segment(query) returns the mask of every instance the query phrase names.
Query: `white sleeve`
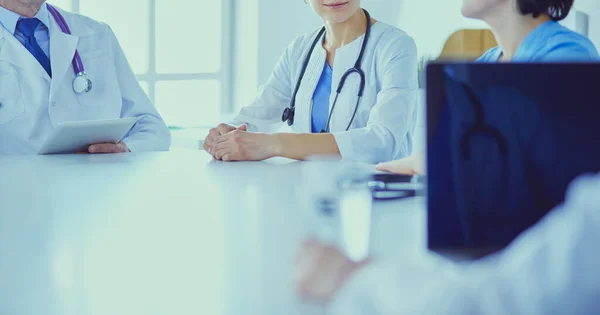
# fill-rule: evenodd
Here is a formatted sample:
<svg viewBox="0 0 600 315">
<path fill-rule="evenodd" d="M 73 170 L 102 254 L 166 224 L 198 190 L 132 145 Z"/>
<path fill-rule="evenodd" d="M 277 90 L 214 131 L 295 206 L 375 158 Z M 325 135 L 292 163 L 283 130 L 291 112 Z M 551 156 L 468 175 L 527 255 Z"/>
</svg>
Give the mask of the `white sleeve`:
<svg viewBox="0 0 600 315">
<path fill-rule="evenodd" d="M 284 109 L 290 105 L 293 91 L 292 82 L 293 81 L 291 66 L 293 61 L 293 54 L 300 49 L 299 44 L 300 41 L 298 37 L 285 51 L 279 60 L 268 80 L 260 89 L 258 94 L 251 104 L 241 109 L 240 113 L 230 124 L 236 126 L 246 124 L 250 132 L 275 132 L 282 122 L 281 120 Z"/>
<path fill-rule="evenodd" d="M 387 60 L 383 65 L 384 72 L 382 76 L 381 89 L 377 96 L 377 102 L 371 110 L 366 127 L 333 133 L 343 159 L 369 163 L 377 163 L 396 159 L 410 155 L 411 147 L 407 140 L 408 134 L 413 132 L 416 122 L 416 109 L 418 86 L 418 61 L 416 44 L 410 36 L 402 36 L 390 42 L 383 51 L 382 59 Z"/>
<path fill-rule="evenodd" d="M 385 315 L 414 314 L 477 314 L 481 315 L 514 314 L 542 315 L 547 314 L 600 314 L 600 274 L 598 270 L 600 255 L 598 244 L 600 237 L 600 176 L 581 178 L 572 184 L 565 204 L 552 212 L 534 227 L 524 233 L 503 252 L 493 259 L 482 260 L 469 266 L 412 264 L 388 266 L 381 264 L 370 266 L 357 274 L 332 303 L 330 313 L 343 315 L 381 314 Z"/>
<path fill-rule="evenodd" d="M 132 152 L 157 151 L 168 151 L 171 143 L 171 136 L 170 131 L 152 103 L 139 84 L 135 75 L 113 31 L 107 26 L 111 42 L 117 76 L 118 81 L 122 98 L 121 118 L 132 117 L 138 118 L 138 121 L 124 139 L 123 141 Z"/>
</svg>

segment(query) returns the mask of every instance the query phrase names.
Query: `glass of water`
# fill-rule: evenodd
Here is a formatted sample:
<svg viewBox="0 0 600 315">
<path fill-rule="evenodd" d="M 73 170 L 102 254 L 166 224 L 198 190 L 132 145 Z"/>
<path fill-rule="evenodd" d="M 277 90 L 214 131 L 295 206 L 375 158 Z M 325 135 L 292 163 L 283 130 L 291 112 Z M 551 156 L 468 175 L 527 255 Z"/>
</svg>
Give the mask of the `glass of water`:
<svg viewBox="0 0 600 315">
<path fill-rule="evenodd" d="M 371 228 L 372 193 L 368 186 L 368 180 L 371 170 L 363 165 L 341 161 L 338 159 L 318 157 L 305 162 L 302 169 L 302 181 L 301 198 L 307 211 L 306 215 L 309 235 L 323 243 L 335 246 L 343 252 L 353 261 L 358 262 L 368 259 Z"/>
</svg>

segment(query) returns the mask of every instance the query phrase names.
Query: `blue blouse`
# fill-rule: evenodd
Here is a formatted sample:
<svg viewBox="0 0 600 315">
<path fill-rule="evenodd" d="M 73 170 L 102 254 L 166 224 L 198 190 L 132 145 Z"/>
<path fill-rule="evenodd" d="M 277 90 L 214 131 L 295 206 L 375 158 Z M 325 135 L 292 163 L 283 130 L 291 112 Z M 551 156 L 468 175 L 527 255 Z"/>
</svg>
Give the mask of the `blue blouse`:
<svg viewBox="0 0 600 315">
<path fill-rule="evenodd" d="M 318 133 L 326 128 L 327 121 L 329 117 L 329 110 L 330 98 L 332 90 L 332 76 L 333 70 L 326 61 L 324 67 L 324 68 L 313 96 L 313 101 L 311 119 L 311 123 L 312 133 Z"/>
<path fill-rule="evenodd" d="M 600 60 L 600 57 L 596 48 L 592 42 L 585 36 L 571 30 L 554 21 L 550 21 L 541 25 L 535 29 L 527 36 L 518 49 L 513 58 L 512 62 L 587 62 Z M 496 47 L 491 49 L 478 59 L 478 62 L 485 62 L 494 63 L 498 61 L 502 54 L 501 47 Z"/>
</svg>

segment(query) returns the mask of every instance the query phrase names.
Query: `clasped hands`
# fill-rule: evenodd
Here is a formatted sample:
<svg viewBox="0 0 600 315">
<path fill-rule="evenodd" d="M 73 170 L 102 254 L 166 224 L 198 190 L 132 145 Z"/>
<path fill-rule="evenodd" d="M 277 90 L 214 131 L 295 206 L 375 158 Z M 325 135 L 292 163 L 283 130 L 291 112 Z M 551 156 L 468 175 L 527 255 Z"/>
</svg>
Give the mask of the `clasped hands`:
<svg viewBox="0 0 600 315">
<path fill-rule="evenodd" d="M 248 132 L 245 125 L 238 127 L 231 126 L 226 124 L 221 124 L 211 130 L 205 140 L 203 147 L 205 151 L 212 155 L 214 159 L 225 161 L 258 161 L 263 160 L 277 156 L 278 152 L 278 139 L 276 135 Z"/>
</svg>

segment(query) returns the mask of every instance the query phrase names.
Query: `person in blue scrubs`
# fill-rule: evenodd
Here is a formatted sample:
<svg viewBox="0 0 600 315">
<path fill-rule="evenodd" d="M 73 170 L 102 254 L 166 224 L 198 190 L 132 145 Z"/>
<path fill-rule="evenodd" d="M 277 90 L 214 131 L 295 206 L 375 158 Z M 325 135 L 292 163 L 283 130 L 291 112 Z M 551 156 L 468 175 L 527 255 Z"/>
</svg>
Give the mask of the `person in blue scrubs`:
<svg viewBox="0 0 600 315">
<path fill-rule="evenodd" d="M 492 48 L 476 61 L 491 63 L 499 62 L 589 62 L 600 61 L 600 56 L 594 44 L 586 37 L 561 25 L 559 22 L 567 17 L 575 0 L 463 0 L 462 12 L 465 17 L 483 20 L 488 23 L 494 33 L 499 46 Z M 401 174 L 425 174 L 425 156 L 421 151 L 407 158 L 384 163 L 378 165 L 378 170 Z"/>
<path fill-rule="evenodd" d="M 465 0 L 463 14 L 468 17 L 479 18 L 487 22 L 495 33 L 499 46 L 492 48 L 476 61 L 485 63 L 508 62 L 584 62 L 597 61 L 599 57 L 597 50 L 588 38 L 565 27 L 557 22 L 567 17 L 574 0 L 555 0 L 551 1 L 529 0 L 494 1 L 490 0 Z M 544 171 L 558 156 L 550 157 L 546 155 L 549 149 L 543 141 L 537 141 L 527 148 L 529 162 L 536 166 L 537 172 L 532 172 L 523 178 L 523 183 L 529 183 L 536 193 L 532 199 L 538 201 L 540 212 L 531 208 L 531 213 L 513 213 L 507 208 L 505 215 L 511 219 L 498 227 L 498 231 L 494 230 L 491 223 L 485 224 L 486 238 L 477 236 L 477 242 L 496 245 L 506 244 L 525 228 L 535 222 L 549 210 L 545 205 L 561 194 L 560 186 L 553 176 L 551 169 Z M 451 149 L 448 138 L 439 136 L 433 139 L 435 150 L 429 152 L 432 156 L 428 172 L 435 172 L 437 178 L 446 178 L 450 181 L 445 185 L 439 185 L 447 188 L 444 192 L 449 203 L 459 197 L 454 189 L 455 174 L 467 174 L 466 166 L 450 159 Z M 429 237 L 433 243 L 452 244 L 458 246 L 466 241 L 460 233 L 456 233 L 459 218 L 454 212 L 443 212 L 435 221 L 448 223 L 430 232 Z M 409 158 L 380 165 L 378 169 L 397 173 L 420 174 L 425 173 L 425 158 L 423 153 L 418 153 Z M 445 110 L 441 115 L 441 121 L 437 134 L 444 135 L 450 133 L 449 111 Z M 482 184 L 476 187 L 481 190 L 497 190 L 508 184 L 500 180 L 489 188 Z M 551 132 L 549 125 L 535 126 L 531 124 L 530 128 L 540 128 L 536 131 L 546 135 Z M 470 165 L 468 169 L 484 169 L 480 166 Z M 493 165 L 493 159 L 485 161 Z M 528 133 L 534 132 L 529 128 Z M 511 227 L 508 222 L 514 223 Z"/>
<path fill-rule="evenodd" d="M 507 49 L 505 51 L 500 45 L 491 49 L 478 59 L 478 62 L 500 62 L 504 61 L 521 62 L 586 62 L 598 60 L 599 56 L 596 48 L 592 42 L 585 36 L 571 30 L 557 22 L 558 18 L 553 18 L 544 14 L 538 20 L 534 20 L 531 25 L 534 29 L 524 38 L 516 51 Z M 519 40 L 521 36 L 515 36 L 513 40 Z"/>
</svg>

